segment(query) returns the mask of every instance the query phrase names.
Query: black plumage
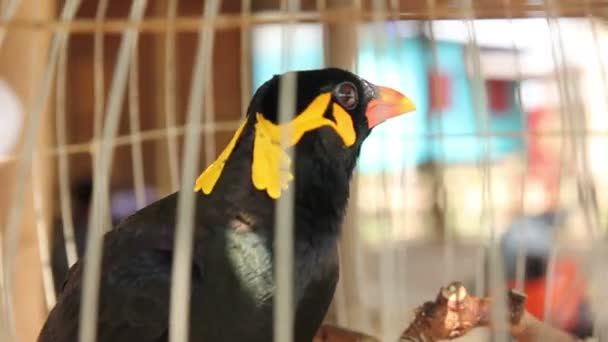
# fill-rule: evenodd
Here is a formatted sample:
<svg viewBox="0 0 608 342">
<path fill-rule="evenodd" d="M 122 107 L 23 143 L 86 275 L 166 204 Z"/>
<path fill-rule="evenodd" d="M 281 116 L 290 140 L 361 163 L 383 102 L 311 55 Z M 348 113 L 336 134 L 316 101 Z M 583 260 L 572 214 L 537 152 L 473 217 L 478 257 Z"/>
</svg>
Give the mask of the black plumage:
<svg viewBox="0 0 608 342">
<path fill-rule="evenodd" d="M 272 304 L 274 288 L 273 257 L 274 216 L 275 200 L 252 184 L 252 163 L 257 113 L 276 125 L 279 76 L 275 76 L 258 89 L 250 104 L 245 125 L 213 189 L 209 194 L 197 193 L 193 245 L 190 313 L 191 341 L 272 341 Z M 371 131 L 371 101 L 381 102 L 381 88 L 339 68 L 297 72 L 297 113 L 301 112 L 322 93 L 331 93 L 331 104 L 338 104 L 350 114 L 356 139 L 349 147 L 333 127 L 323 126 L 307 132 L 297 141 L 293 183 L 289 186 L 295 186 L 294 239 L 295 261 L 294 269 L 295 333 L 296 341 L 311 341 L 326 313 L 338 279 L 338 261 L 336 245 L 349 194 L 349 183 L 362 143 Z M 104 240 L 98 321 L 98 341 L 166 341 L 168 337 L 168 317 L 177 194 L 172 194 L 134 213 L 106 235 Z M 83 265 L 82 259 L 71 268 L 56 307 L 52 310 L 40 335 L 39 342 L 64 342 L 77 340 Z M 375 103 L 375 115 L 394 116 L 396 111 L 408 111 L 406 97 L 400 97 L 400 104 Z M 328 105 L 321 114 L 324 118 L 337 121 L 335 107 Z"/>
</svg>

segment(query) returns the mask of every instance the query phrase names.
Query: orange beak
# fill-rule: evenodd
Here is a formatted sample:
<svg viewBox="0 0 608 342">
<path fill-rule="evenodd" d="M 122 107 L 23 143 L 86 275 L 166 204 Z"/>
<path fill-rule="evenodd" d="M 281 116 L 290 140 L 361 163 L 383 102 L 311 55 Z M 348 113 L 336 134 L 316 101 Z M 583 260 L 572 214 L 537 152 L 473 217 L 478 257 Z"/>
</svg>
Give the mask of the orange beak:
<svg viewBox="0 0 608 342">
<path fill-rule="evenodd" d="M 378 95 L 367 104 L 366 115 L 369 128 L 372 128 L 385 121 L 388 119 L 416 110 L 415 104 L 407 97 L 401 93 L 391 88 L 380 86 L 375 86 L 378 91 Z"/>
</svg>

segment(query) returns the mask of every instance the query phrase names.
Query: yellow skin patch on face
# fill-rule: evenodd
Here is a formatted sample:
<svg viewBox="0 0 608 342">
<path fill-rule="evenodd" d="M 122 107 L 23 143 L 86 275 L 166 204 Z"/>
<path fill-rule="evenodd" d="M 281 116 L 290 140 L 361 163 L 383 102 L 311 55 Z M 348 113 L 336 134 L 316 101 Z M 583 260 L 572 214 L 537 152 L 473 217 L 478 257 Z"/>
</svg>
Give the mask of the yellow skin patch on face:
<svg viewBox="0 0 608 342">
<path fill-rule="evenodd" d="M 252 182 L 256 189 L 267 192 L 272 199 L 278 199 L 282 191 L 286 189 L 294 177 L 290 170 L 291 160 L 281 145 L 281 131 L 286 130 L 291 133 L 286 147 L 294 146 L 302 137 L 306 133 L 324 126 L 332 127 L 342 139 L 346 146 L 352 146 L 357 138 L 351 116 L 338 104 L 333 103 L 333 114 L 336 121 L 331 121 L 323 116 L 331 100 L 331 93 L 323 93 L 316 98 L 305 110 L 288 123 L 281 125 L 277 125 L 264 118 L 261 113 L 256 113 L 255 134 L 252 163 Z M 218 180 L 225 164 L 235 146 L 244 126 L 243 122 L 220 156 L 198 177 L 194 190 L 197 191 L 201 190 L 206 194 L 210 194 Z"/>
<path fill-rule="evenodd" d="M 218 157 L 196 180 L 194 191 L 196 192 L 202 190 L 206 194 L 210 194 L 212 191 L 222 172 L 226 162 L 235 146 L 238 139 L 241 134 L 243 129 L 245 126 L 245 120 L 235 133 L 225 148 Z"/>
<path fill-rule="evenodd" d="M 272 134 L 278 132 L 277 126 L 266 120 L 258 113 L 257 116 L 256 131 L 254 143 L 252 167 L 252 182 L 256 189 L 261 190 L 265 190 L 270 197 L 275 199 L 280 197 L 281 191 L 287 188 L 289 182 L 293 179 L 293 175 L 290 171 L 291 161 L 286 151 L 281 148 L 280 143 Z M 293 140 L 288 143 L 292 144 Z"/>
</svg>

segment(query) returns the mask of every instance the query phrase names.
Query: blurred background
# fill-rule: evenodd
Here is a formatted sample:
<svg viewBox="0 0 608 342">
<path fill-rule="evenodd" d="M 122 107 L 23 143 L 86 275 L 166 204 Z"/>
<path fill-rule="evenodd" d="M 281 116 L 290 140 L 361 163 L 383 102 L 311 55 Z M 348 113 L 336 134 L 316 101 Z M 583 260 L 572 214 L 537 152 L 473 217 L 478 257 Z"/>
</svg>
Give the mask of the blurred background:
<svg viewBox="0 0 608 342">
<path fill-rule="evenodd" d="M 4 328 L 14 323 L 19 341 L 33 341 L 62 284 L 68 268 L 84 250 L 99 143 L 110 113 L 109 99 L 113 88 L 122 93 L 117 136 L 110 136 L 114 152 L 109 185 L 109 227 L 145 205 L 178 189 L 189 96 L 204 96 L 204 121 L 195 123 L 203 136 L 200 170 L 210 163 L 238 126 L 252 93 L 269 77 L 284 70 L 337 66 L 350 69 L 372 82 L 397 88 L 415 100 L 417 111 L 376 129 L 366 142 L 359 162 L 341 246 L 342 276 L 327 321 L 389 339 L 405 328 L 414 307 L 434 298 L 439 287 L 454 279 L 464 281 L 475 294 L 485 294 L 494 272 L 505 286 L 521 288 L 529 294 L 528 309 L 540 318 L 583 337 L 591 333 L 592 322 L 605 323 L 606 300 L 597 285 L 602 283 L 601 245 L 608 223 L 608 1 L 596 0 L 532 0 L 284 1 L 223 1 L 212 25 L 215 37 L 204 94 L 190 93 L 205 1 L 191 0 L 81 0 L 4 0 L 0 4 L 0 218 L 2 312 Z M 138 33 L 138 39 L 124 56 L 118 53 L 126 32 Z M 122 89 L 117 76 L 121 59 L 127 63 L 129 73 Z M 138 6 L 144 6 L 141 18 L 128 19 Z M 66 45 L 58 43 L 57 36 L 67 33 Z M 65 9 L 76 4 L 72 18 Z M 285 12 L 296 7 L 290 18 Z"/>
</svg>

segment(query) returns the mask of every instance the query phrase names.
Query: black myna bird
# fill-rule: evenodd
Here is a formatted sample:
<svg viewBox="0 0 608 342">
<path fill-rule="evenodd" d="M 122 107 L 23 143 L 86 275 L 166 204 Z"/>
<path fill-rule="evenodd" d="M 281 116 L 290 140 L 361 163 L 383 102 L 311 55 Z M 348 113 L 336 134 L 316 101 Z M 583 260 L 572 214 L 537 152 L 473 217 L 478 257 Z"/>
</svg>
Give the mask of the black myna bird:
<svg viewBox="0 0 608 342">
<path fill-rule="evenodd" d="M 192 262 L 190 310 L 190 341 L 227 341 L 272 342 L 274 277 L 273 262 L 274 209 L 276 201 L 287 186 L 295 186 L 294 269 L 295 340 L 310 342 L 322 322 L 333 295 L 338 276 L 337 242 L 349 194 L 349 184 L 362 143 L 374 127 L 389 118 L 414 110 L 414 105 L 407 97 L 392 89 L 374 85 L 347 71 L 332 68 L 297 72 L 297 91 L 296 116 L 289 124 L 293 135 L 290 142 L 296 149 L 293 173 L 279 178 L 279 166 L 290 164 L 289 157 L 280 145 L 280 127 L 277 121 L 280 76 L 275 76 L 258 89 L 250 104 L 246 119 L 217 159 L 196 179 L 197 198 Z M 98 342 L 143 341 L 167 341 L 168 329 L 171 270 L 176 220 L 177 194 L 174 193 L 136 212 L 104 236 L 98 320 Z M 40 334 L 39 342 L 77 341 L 82 283 L 83 264 L 81 259 L 70 271 L 57 304 L 50 314 Z"/>
</svg>

